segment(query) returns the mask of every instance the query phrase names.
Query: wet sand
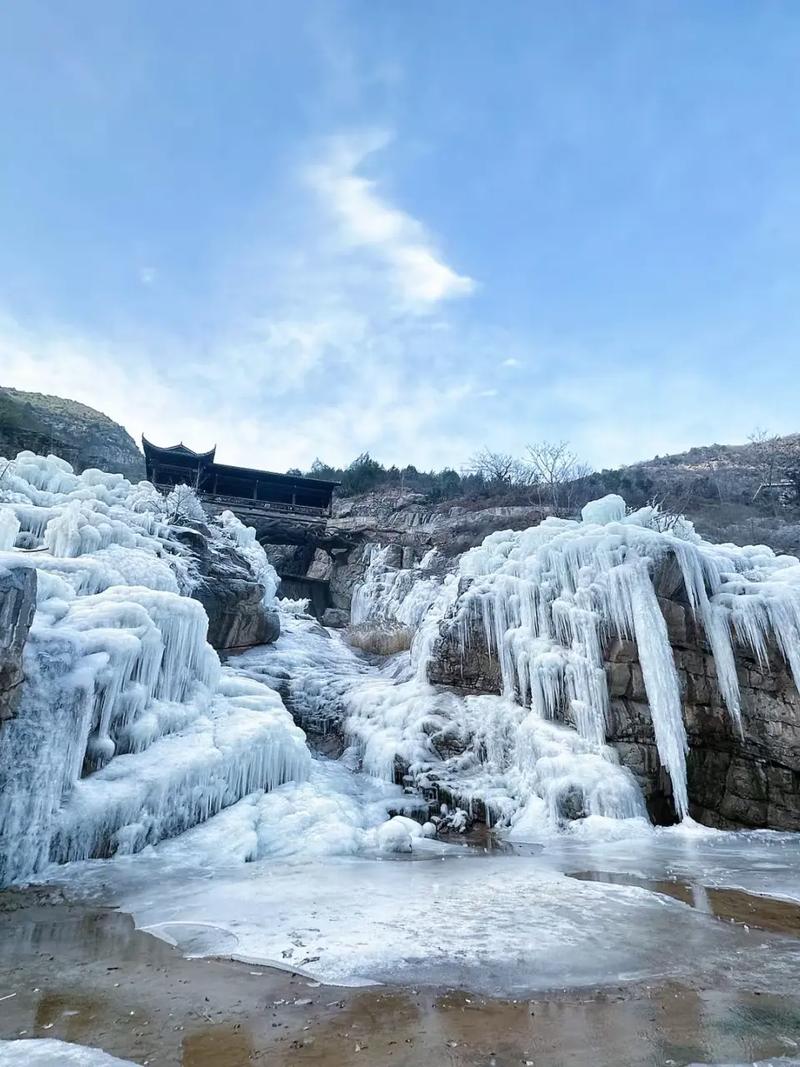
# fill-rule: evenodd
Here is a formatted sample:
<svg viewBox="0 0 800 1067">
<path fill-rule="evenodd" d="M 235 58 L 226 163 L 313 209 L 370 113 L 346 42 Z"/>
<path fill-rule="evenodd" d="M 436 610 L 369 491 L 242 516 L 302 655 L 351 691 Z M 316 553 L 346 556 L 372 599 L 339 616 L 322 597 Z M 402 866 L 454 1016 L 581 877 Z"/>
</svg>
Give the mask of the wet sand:
<svg viewBox="0 0 800 1067">
<path fill-rule="evenodd" d="M 98 1047 L 134 1062 L 162 1067 L 236 1067 L 256 1063 L 277 1067 L 368 1065 L 373 1067 L 509 1067 L 527 1064 L 539 1067 L 652 1067 L 696 1061 L 750 1061 L 778 1055 L 797 1055 L 800 1048 L 800 995 L 789 997 L 678 986 L 622 987 L 559 993 L 519 1001 L 497 1000 L 456 991 L 379 987 L 347 989 L 324 986 L 277 970 L 222 960 L 186 960 L 171 946 L 135 929 L 131 918 L 121 913 L 65 903 L 55 891 L 0 896 L 0 1037 L 50 1037 Z M 736 906 L 759 910 L 762 898 L 752 897 Z"/>
<path fill-rule="evenodd" d="M 581 880 L 628 885 L 642 888 L 672 897 L 699 910 L 705 911 L 717 918 L 742 924 L 754 929 L 758 929 L 800 938 L 800 904 L 756 895 L 739 890 L 705 887 L 681 880 L 644 880 L 624 874 L 599 871 L 570 872 L 569 876 Z"/>
</svg>

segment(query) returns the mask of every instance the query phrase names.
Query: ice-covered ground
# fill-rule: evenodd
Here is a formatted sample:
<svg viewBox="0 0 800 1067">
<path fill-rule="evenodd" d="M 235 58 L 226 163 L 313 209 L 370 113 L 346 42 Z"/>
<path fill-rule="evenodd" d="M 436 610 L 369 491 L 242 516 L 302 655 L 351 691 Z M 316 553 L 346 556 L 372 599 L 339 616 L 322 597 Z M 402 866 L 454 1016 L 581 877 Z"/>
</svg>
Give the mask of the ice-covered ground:
<svg viewBox="0 0 800 1067">
<path fill-rule="evenodd" d="M 21 1039 L 9 1041 L 0 1040 L 0 1067 L 137 1067 L 131 1061 L 119 1059 L 98 1049 L 52 1039 Z"/>
<path fill-rule="evenodd" d="M 622 841 L 606 828 L 595 826 L 593 836 L 555 837 L 531 855 L 499 853 L 416 838 L 410 854 L 383 853 L 364 822 L 381 825 L 388 794 L 350 784 L 351 807 L 340 799 L 332 811 L 331 779 L 312 801 L 307 787 L 282 786 L 267 798 L 247 800 L 173 841 L 109 863 L 73 864 L 52 873 L 88 899 L 115 903 L 133 914 L 138 925 L 196 955 L 221 955 L 276 964 L 337 985 L 377 982 L 464 986 L 487 993 L 513 995 L 547 989 L 672 979 L 791 993 L 800 977 L 797 942 L 717 920 L 702 907 L 702 886 L 739 887 L 756 893 L 795 897 L 800 883 L 800 844 L 790 835 L 646 829 Z M 697 908 L 639 886 L 579 880 L 564 873 L 590 870 L 623 873 L 647 880 L 678 878 L 697 887 Z"/>
</svg>

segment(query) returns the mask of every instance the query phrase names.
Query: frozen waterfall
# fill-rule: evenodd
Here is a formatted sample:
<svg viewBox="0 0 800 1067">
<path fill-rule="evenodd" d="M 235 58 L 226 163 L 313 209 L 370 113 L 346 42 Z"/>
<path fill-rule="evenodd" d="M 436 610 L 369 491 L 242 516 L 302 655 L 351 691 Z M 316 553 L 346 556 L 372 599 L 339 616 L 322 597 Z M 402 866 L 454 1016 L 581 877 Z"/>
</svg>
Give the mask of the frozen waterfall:
<svg viewBox="0 0 800 1067">
<path fill-rule="evenodd" d="M 0 568 L 34 567 L 38 577 L 37 607 L 25 654 L 26 681 L 18 716 L 0 729 L 0 883 L 28 876 L 50 860 L 62 861 L 132 851 L 182 831 L 253 791 L 308 777 L 310 758 L 303 732 L 296 727 L 274 689 L 221 668 L 217 656 L 206 640 L 208 621 L 201 603 L 179 593 L 192 587 L 192 560 L 164 520 L 164 500 L 148 483 L 132 486 L 123 477 L 90 470 L 77 477 L 66 462 L 22 452 L 4 476 L 0 501 Z M 245 547 L 265 587 L 265 596 L 273 597 L 278 582 L 259 545 L 230 513 L 211 534 Z"/>
<path fill-rule="evenodd" d="M 470 626 L 477 618 L 488 647 L 497 655 L 505 696 L 528 706 L 542 719 L 564 718 L 568 709 L 581 737 L 596 745 L 604 741 L 608 696 L 603 657 L 604 647 L 612 635 L 633 640 L 637 645 L 661 763 L 670 771 L 677 812 L 684 817 L 688 810 L 685 759 L 687 747 L 681 695 L 666 626 L 653 582 L 658 568 L 674 558 L 681 571 L 688 605 L 703 628 L 715 660 L 721 693 L 735 726 L 740 727 L 740 708 L 733 642 L 742 640 L 765 666 L 768 644 L 774 641 L 791 668 L 796 684 L 800 684 L 800 565 L 794 557 L 777 556 L 765 546 L 714 545 L 701 539 L 686 520 L 669 523 L 652 506 L 627 514 L 623 499 L 611 496 L 585 506 L 581 521 L 547 518 L 539 526 L 521 532 L 495 532 L 461 558 L 458 575 L 469 584 L 456 603 L 455 615 L 464 656 L 469 654 Z"/>
</svg>

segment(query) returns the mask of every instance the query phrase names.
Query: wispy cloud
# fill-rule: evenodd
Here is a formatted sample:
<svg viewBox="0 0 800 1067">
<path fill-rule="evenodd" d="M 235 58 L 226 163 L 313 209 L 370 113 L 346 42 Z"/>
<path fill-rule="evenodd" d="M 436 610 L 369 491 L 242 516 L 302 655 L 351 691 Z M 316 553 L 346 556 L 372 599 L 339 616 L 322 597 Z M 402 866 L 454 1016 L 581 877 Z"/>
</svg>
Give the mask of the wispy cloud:
<svg viewBox="0 0 800 1067">
<path fill-rule="evenodd" d="M 367 250 L 388 267 L 391 280 L 401 300 L 409 307 L 424 311 L 444 300 L 471 295 L 477 285 L 473 279 L 459 273 L 445 262 L 424 225 L 414 217 L 393 205 L 380 193 L 377 182 L 358 172 L 369 158 L 389 144 L 391 137 L 386 131 L 374 131 L 367 134 L 341 135 L 329 139 L 325 158 L 305 168 L 306 180 L 338 223 L 339 236 L 344 248 Z"/>
</svg>

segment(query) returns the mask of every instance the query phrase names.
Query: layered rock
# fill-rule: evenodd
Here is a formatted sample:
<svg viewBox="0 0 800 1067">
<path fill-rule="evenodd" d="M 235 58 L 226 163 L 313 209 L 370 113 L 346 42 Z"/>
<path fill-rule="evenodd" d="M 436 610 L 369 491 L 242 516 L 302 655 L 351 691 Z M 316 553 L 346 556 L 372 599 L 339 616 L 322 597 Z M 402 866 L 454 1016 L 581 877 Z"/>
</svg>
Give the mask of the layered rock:
<svg viewBox="0 0 800 1067">
<path fill-rule="evenodd" d="M 722 828 L 744 827 L 800 830 L 800 697 L 786 664 L 774 648 L 769 650 L 769 667 L 763 668 L 746 648 L 736 645 L 736 661 L 741 703 L 741 734 L 725 708 L 712 653 L 687 604 L 673 599 L 659 599 L 667 623 L 681 689 L 688 742 L 687 773 L 691 815 L 702 823 Z M 670 782 L 660 765 L 637 649 L 631 642 L 615 640 L 606 649 L 610 702 L 607 733 L 621 760 L 639 779 L 652 814 L 660 821 L 669 821 L 672 808 Z"/>
<path fill-rule="evenodd" d="M 14 717 L 21 697 L 24 678 L 23 661 L 23 652 L 35 611 L 36 599 L 37 575 L 34 569 L 22 568 L 5 571 L 0 567 L 0 723 Z"/>
<path fill-rule="evenodd" d="M 340 623 L 350 609 L 354 589 L 363 581 L 373 547 L 393 545 L 400 551 L 396 566 L 411 567 L 432 548 L 436 548 L 451 559 L 478 543 L 489 533 L 502 529 L 522 530 L 541 520 L 541 510 L 534 506 L 495 506 L 490 508 L 432 505 L 423 495 L 395 489 L 359 497 L 334 499 L 333 517 L 327 522 L 323 544 L 303 547 L 266 545 L 267 554 L 279 573 L 306 577 L 328 583 L 330 607 L 337 614 L 329 616 Z"/>
</svg>

